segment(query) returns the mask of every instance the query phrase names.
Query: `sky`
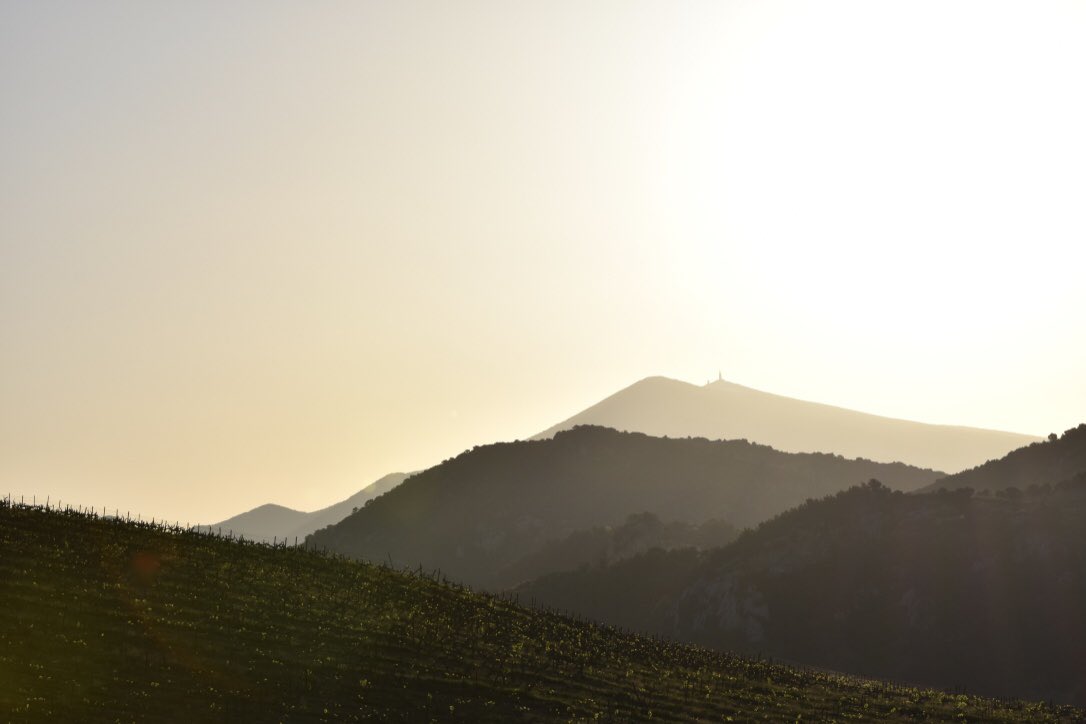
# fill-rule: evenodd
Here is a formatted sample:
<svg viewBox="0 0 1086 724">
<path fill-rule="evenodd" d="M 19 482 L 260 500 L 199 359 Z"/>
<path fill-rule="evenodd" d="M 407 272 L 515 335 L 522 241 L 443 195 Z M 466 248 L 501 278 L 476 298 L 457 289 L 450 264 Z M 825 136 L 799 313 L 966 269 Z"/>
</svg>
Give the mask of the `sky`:
<svg viewBox="0 0 1086 724">
<path fill-rule="evenodd" d="M 0 490 L 192 522 L 217 520 L 270 501 L 310 511 L 341 499 L 388 472 L 421 469 L 475 445 L 531 436 L 642 377 L 659 374 L 700 384 L 716 377 L 780 394 L 913 420 L 1048 434 L 1086 421 L 1086 132 L 1086 4 L 1075 2 L 581 2 L 19 2 L 0 0 L 0 462 Z"/>
</svg>

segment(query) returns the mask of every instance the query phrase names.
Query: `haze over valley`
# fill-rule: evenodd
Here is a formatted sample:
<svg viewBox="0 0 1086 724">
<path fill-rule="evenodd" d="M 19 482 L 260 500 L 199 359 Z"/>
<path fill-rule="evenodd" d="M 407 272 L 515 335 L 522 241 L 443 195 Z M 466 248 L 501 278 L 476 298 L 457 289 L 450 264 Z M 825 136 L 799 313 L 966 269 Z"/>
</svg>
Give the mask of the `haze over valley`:
<svg viewBox="0 0 1086 724">
<path fill-rule="evenodd" d="M 791 509 L 728 545 L 706 552 L 653 550 L 616 562 L 605 562 L 544 576 L 517 589 L 523 596 L 608 623 L 719 648 L 765 654 L 824 667 L 942 687 L 965 686 L 974 691 L 1086 704 L 1086 531 L 1081 523 L 1086 512 L 1086 423 L 1051 441 L 1038 443 L 963 474 L 977 489 L 949 485 L 958 475 L 933 484 L 939 492 L 907 495 L 874 481 Z M 1050 470 L 1076 458 L 1078 473 L 1052 476 Z M 1002 484 L 1008 473 L 1032 485 L 1020 488 Z"/>
</svg>

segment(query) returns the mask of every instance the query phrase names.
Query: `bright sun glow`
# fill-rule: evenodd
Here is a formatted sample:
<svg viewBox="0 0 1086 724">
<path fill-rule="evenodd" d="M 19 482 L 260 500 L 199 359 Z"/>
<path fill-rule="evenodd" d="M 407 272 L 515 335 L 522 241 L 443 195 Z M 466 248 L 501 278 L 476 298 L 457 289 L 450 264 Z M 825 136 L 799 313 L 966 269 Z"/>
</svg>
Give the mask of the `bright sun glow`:
<svg viewBox="0 0 1086 724">
<path fill-rule="evenodd" d="M 673 198 L 685 235 L 702 240 L 704 256 L 717 262 L 702 268 L 706 277 L 727 266 L 742 266 L 751 290 L 761 290 L 763 305 L 780 316 L 803 315 L 809 322 L 846 329 L 889 329 L 913 342 L 949 343 L 968 325 L 973 333 L 990 333 L 1066 305 L 1076 298 L 1086 236 L 1086 214 L 1079 200 L 1086 197 L 1086 94 L 1077 92 L 1086 63 L 1086 45 L 1080 42 L 1085 7 L 1079 4 L 936 3 L 925 6 L 858 2 L 797 4 L 769 9 L 750 6 L 731 17 L 730 30 L 687 74 L 672 135 L 681 184 Z"/>
</svg>

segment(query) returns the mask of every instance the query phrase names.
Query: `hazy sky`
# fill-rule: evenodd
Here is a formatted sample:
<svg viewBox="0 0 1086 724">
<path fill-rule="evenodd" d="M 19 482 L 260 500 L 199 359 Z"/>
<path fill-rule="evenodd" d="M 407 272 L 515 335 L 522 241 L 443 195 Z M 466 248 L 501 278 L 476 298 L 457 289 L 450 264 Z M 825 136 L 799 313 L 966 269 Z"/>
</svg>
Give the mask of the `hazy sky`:
<svg viewBox="0 0 1086 724">
<path fill-rule="evenodd" d="M 271 500 L 309 510 L 343 498 L 386 472 L 425 467 L 475 444 L 531 435 L 645 375 L 661 374 L 700 383 L 722 370 L 726 379 L 770 391 L 903 418 L 1046 434 L 1086 421 L 1086 42 L 1086 3 L 1000 2 L 406 2 L 0 2 L 0 492 L 33 493 L 187 520 L 213 520 Z"/>
</svg>

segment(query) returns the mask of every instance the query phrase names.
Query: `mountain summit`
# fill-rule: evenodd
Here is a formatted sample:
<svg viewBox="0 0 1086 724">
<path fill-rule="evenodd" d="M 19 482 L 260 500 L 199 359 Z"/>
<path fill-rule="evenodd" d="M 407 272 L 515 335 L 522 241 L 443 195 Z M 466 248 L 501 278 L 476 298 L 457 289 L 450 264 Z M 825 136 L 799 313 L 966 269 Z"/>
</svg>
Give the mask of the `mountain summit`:
<svg viewBox="0 0 1086 724">
<path fill-rule="evenodd" d="M 632 385 L 539 434 L 534 439 L 551 438 L 556 432 L 580 425 L 596 425 L 657 436 L 745 439 L 789 452 L 822 452 L 886 462 L 899 461 L 917 466 L 953 473 L 972 467 L 1039 440 L 1034 436 L 976 428 L 929 424 L 890 418 L 772 394 L 719 379 L 702 387 L 663 377 L 649 377 Z"/>
</svg>

